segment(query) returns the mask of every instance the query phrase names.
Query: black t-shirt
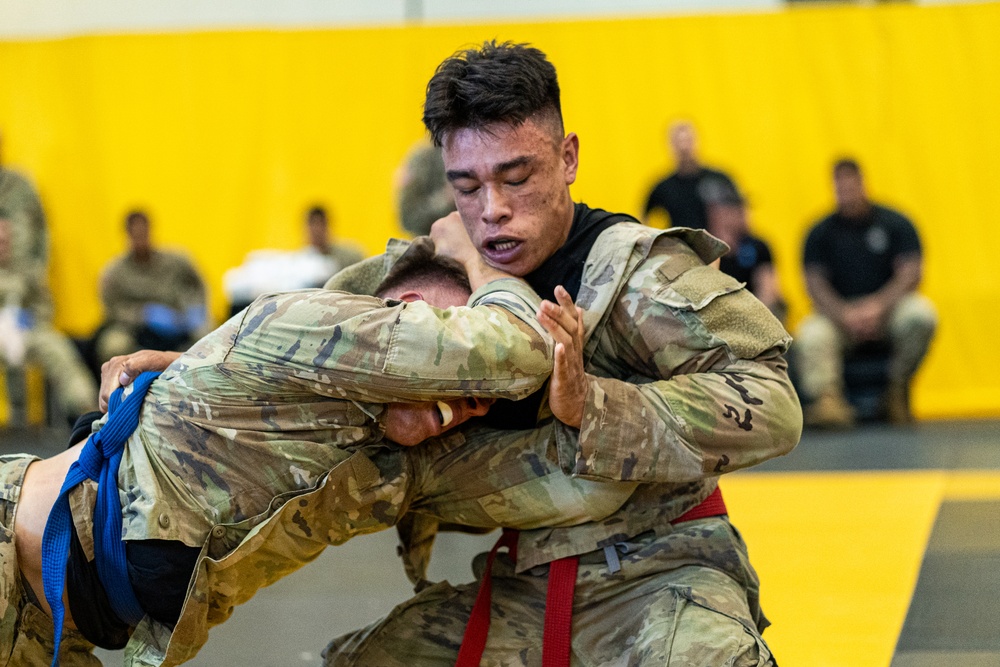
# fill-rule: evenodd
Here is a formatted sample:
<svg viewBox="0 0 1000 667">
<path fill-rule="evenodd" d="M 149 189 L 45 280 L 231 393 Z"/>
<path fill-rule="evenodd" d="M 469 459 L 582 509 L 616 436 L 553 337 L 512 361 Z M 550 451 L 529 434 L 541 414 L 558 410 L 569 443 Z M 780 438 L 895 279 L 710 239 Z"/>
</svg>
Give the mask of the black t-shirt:
<svg viewBox="0 0 1000 667">
<path fill-rule="evenodd" d="M 836 293 L 847 300 L 876 292 L 892 279 L 896 259 L 905 255 L 921 255 L 921 246 L 916 230 L 910 221 L 898 212 L 880 205 L 872 205 L 867 216 L 859 219 L 848 219 L 835 212 L 817 223 L 810 232 L 805 243 L 804 260 L 806 267 L 820 268 Z"/>
<path fill-rule="evenodd" d="M 706 190 L 713 188 L 729 188 L 735 191 L 736 187 L 728 175 L 718 170 L 702 167 L 697 173 L 690 175 L 682 175 L 676 172 L 656 185 L 648 198 L 645 209 L 646 216 L 654 209 L 660 209 L 667 212 L 672 226 L 702 229 L 707 228 L 706 197 Z"/>
<path fill-rule="evenodd" d="M 599 209 L 592 209 L 579 202 L 575 207 L 571 230 L 565 243 L 548 259 L 534 271 L 523 277 L 543 299 L 555 301 L 554 290 L 557 285 L 562 285 L 576 301 L 581 283 L 584 264 L 598 236 L 609 227 L 620 222 L 638 222 L 627 214 L 615 214 Z M 484 423 L 498 429 L 535 429 L 537 415 L 545 389 L 544 387 L 522 401 L 497 400 L 483 419 Z"/>
<path fill-rule="evenodd" d="M 754 275 L 757 268 L 774 263 L 769 247 L 763 240 L 747 234 L 740 242 L 734 251 L 723 256 L 720 261 L 720 270 L 740 282 L 746 283 L 748 289 L 753 295 L 757 293 Z"/>
<path fill-rule="evenodd" d="M 593 209 L 582 203 L 576 203 L 570 232 L 565 243 L 534 271 L 523 277 L 542 299 L 555 300 L 554 293 L 555 286 L 562 285 L 570 294 L 575 301 L 581 284 L 584 264 L 598 236 L 609 227 L 619 222 L 639 222 L 627 214 L 615 214 L 599 209 Z"/>
</svg>

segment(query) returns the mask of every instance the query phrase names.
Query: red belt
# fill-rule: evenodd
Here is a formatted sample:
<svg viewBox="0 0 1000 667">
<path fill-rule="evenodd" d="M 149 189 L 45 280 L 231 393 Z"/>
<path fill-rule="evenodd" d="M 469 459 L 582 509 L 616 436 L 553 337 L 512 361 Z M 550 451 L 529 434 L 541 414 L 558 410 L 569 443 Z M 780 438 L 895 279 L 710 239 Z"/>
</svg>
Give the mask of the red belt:
<svg viewBox="0 0 1000 667">
<path fill-rule="evenodd" d="M 570 663 L 572 610 L 578 565 L 578 555 L 552 561 L 550 565 L 542 648 L 542 667 L 568 667 Z M 518 534 L 516 530 L 504 529 L 500 538 L 489 553 L 480 586 L 463 638 L 455 667 L 479 667 L 484 650 L 490 625 L 490 607 L 492 588 L 492 566 L 498 550 L 504 546 L 508 549 L 510 558 L 516 563 L 516 551 Z M 673 520 L 671 524 L 727 514 L 727 510 L 720 489 L 716 489 L 701 503 Z"/>
</svg>

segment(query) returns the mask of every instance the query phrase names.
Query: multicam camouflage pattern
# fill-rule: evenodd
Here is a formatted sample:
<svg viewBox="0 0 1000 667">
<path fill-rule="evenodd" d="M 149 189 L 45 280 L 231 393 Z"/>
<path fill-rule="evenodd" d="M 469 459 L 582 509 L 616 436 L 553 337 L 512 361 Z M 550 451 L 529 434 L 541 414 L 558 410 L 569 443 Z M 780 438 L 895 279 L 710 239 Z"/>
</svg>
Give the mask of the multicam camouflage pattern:
<svg viewBox="0 0 1000 667">
<path fill-rule="evenodd" d="M 13 529 L 17 506 L 26 469 L 37 457 L 26 455 L 0 456 L 0 667 L 46 667 L 51 663 L 54 631 L 52 620 L 32 602 L 30 592 L 25 591 L 18 566 Z M 92 653 L 94 647 L 75 631 L 65 630 L 60 651 L 60 664 L 66 667 L 100 667 L 100 662 Z"/>
<path fill-rule="evenodd" d="M 126 651 L 126 665 L 177 665 L 193 656 L 206 640 L 209 628 L 228 619 L 234 606 L 248 600 L 255 592 L 315 558 L 325 546 L 393 525 L 410 500 L 412 474 L 402 447 L 380 443 L 384 432 L 379 420 L 385 402 L 431 400 L 450 396 L 521 397 L 538 389 L 551 371 L 552 341 L 534 318 L 539 298 L 519 280 L 494 281 L 471 297 L 474 308 L 435 309 L 424 303 L 406 303 L 318 290 L 264 296 L 203 340 L 171 366 L 149 390 L 138 429 L 129 440 L 118 477 L 124 517 L 124 540 L 172 539 L 203 550 L 182 614 L 173 632 L 147 618 L 136 629 Z"/>
<path fill-rule="evenodd" d="M 105 324 L 96 340 L 98 359 L 105 360 L 113 356 L 131 353 L 140 348 L 135 336 L 144 319 L 144 306 L 151 303 L 163 304 L 181 313 L 192 307 L 205 307 L 206 293 L 203 280 L 190 260 L 181 254 L 155 250 L 149 262 L 139 263 L 128 253 L 113 261 L 105 270 L 101 278 L 101 298 L 105 313 Z M 208 332 L 201 330 L 193 333 L 192 339 Z"/>
<path fill-rule="evenodd" d="M 505 602 L 496 599 L 486 659 L 491 664 L 528 664 L 506 656 L 504 646 L 519 646 L 522 635 L 539 642 L 518 619 L 524 606 L 545 607 L 544 586 L 536 596 L 530 584 L 538 566 L 573 554 L 600 561 L 595 570 L 581 570 L 577 585 L 603 571 L 598 597 L 605 600 L 586 621 L 574 620 L 576 655 L 601 655 L 581 638 L 586 632 L 613 637 L 635 617 L 647 624 L 619 636 L 613 661 L 583 661 L 578 664 L 666 664 L 659 655 L 637 648 L 644 641 L 670 644 L 671 627 L 680 628 L 672 645 L 695 642 L 684 652 L 705 657 L 690 664 L 728 664 L 715 658 L 718 646 L 707 632 L 691 604 L 651 605 L 666 591 L 685 591 L 688 599 L 708 598 L 716 570 L 738 583 L 738 594 L 720 597 L 721 618 L 738 618 L 753 638 L 746 642 L 749 653 L 760 650 L 759 660 L 739 664 L 767 664 L 769 658 L 758 634 L 767 624 L 758 604 L 757 581 L 742 545 L 725 519 L 713 520 L 727 530 L 697 531 L 681 541 L 670 521 L 699 504 L 715 489 L 719 475 L 786 453 L 797 444 L 801 431 L 801 410 L 782 357 L 791 339 L 774 317 L 738 283 L 705 265 L 723 254 L 726 246 L 706 233 L 678 228 L 662 231 L 634 224 L 618 224 L 602 233 L 588 259 L 577 303 L 583 308 L 586 333 L 585 363 L 591 376 L 584 421 L 579 431 L 543 419 L 538 431 L 503 434 L 472 426 L 445 439 L 465 446 L 425 445 L 414 452 L 417 491 L 410 507 L 428 520 L 483 525 L 483 515 L 519 529 L 517 595 Z M 409 613 L 405 604 L 387 618 L 391 631 L 373 630 L 359 647 L 353 639 L 333 642 L 327 664 L 395 664 L 386 655 L 419 656 L 459 644 L 468 612 L 451 610 L 440 586 L 428 588 L 414 604 L 422 610 L 414 632 L 406 634 L 395 619 Z M 553 468 L 566 474 L 561 479 L 592 480 L 612 499 L 619 488 L 622 505 L 608 516 L 576 525 L 553 518 L 533 529 L 522 519 L 552 508 L 552 491 L 562 483 Z M 646 565 L 623 564 L 622 577 L 648 576 L 649 596 L 633 608 L 619 597 L 632 589 L 621 579 L 608 576 L 602 548 L 637 537 L 648 534 L 650 554 L 671 551 L 671 565 L 640 575 Z M 463 473 L 484 470 L 484 461 L 504 463 L 496 475 L 509 481 L 527 478 L 526 468 L 537 469 L 545 485 L 501 503 L 481 493 L 490 506 L 477 509 L 458 501 L 484 478 Z M 409 532 L 420 538 L 405 559 L 412 579 L 423 580 L 433 531 L 425 524 Z M 630 663 L 621 662 L 624 646 L 635 646 Z"/>
<path fill-rule="evenodd" d="M 12 254 L 15 261 L 45 271 L 48 259 L 48 235 L 44 213 L 38 195 L 28 180 L 17 172 L 0 167 L 0 210 L 5 211 L 12 224 Z"/>
<path fill-rule="evenodd" d="M 156 250 L 149 262 L 140 264 L 128 253 L 120 257 L 107 267 L 101 279 L 101 295 L 108 322 L 139 326 L 143 320 L 143 306 L 148 303 L 160 303 L 181 312 L 191 306 L 200 306 L 205 304 L 205 289 L 202 279 L 193 265 L 184 255 Z"/>
<path fill-rule="evenodd" d="M 0 263 L 0 306 L 9 305 L 25 309 L 31 313 L 35 321 L 50 322 L 53 314 L 53 306 L 50 292 L 47 283 L 45 266 L 40 264 L 32 265 L 12 258 L 8 263 Z"/>
<path fill-rule="evenodd" d="M 408 155 L 402 170 L 402 182 L 398 193 L 397 208 L 401 225 L 406 231 L 415 236 L 429 234 L 433 223 L 456 209 L 454 196 L 446 177 L 444 162 L 439 149 L 429 144 L 422 144 Z"/>
<path fill-rule="evenodd" d="M 575 592 L 571 665 L 575 667 L 621 667 L 679 665 L 774 665 L 773 660 L 757 629 L 755 619 L 747 614 L 746 590 L 756 591 L 756 579 L 748 579 L 745 545 L 726 520 L 714 518 L 680 524 L 666 539 L 649 535 L 617 545 L 622 569 L 612 575 L 603 559 L 581 558 Z M 478 583 L 454 587 L 443 581 L 426 589 L 376 624 L 334 640 L 325 651 L 326 664 L 335 667 L 401 667 L 454 664 L 467 620 L 478 591 Z M 483 664 L 527 667 L 541 664 L 548 567 L 543 565 L 518 574 L 507 556 L 500 555 L 493 566 L 492 617 Z M 718 569 L 703 566 L 697 557 L 707 539 L 733 556 Z M 478 558 L 474 567 L 481 577 L 484 558 Z"/>
<path fill-rule="evenodd" d="M 725 245 L 704 232 L 677 228 L 663 231 L 629 223 L 612 226 L 601 235 L 588 258 L 579 297 L 588 336 L 584 356 L 591 384 L 579 437 L 560 437 L 559 459 L 566 472 L 593 480 L 655 482 L 640 486 L 619 511 L 600 522 L 573 527 L 522 532 L 518 547 L 519 569 L 582 553 L 649 530 L 658 531 L 707 497 L 716 488 L 718 475 L 750 466 L 792 450 L 801 436 L 802 414 L 783 356 L 791 339 L 774 316 L 738 282 L 706 265 L 725 252 Z"/>
<path fill-rule="evenodd" d="M 53 385 L 55 392 L 64 411 L 70 415 L 78 415 L 97 408 L 96 394 L 97 385 L 73 344 L 67 337 L 51 325 L 53 306 L 46 279 L 46 270 L 43 264 L 12 260 L 5 264 L 0 264 L 0 307 L 5 306 L 22 309 L 30 313 L 32 321 L 30 327 L 22 331 L 27 360 L 40 365 Z M 0 354 L 0 365 L 5 361 Z"/>
</svg>

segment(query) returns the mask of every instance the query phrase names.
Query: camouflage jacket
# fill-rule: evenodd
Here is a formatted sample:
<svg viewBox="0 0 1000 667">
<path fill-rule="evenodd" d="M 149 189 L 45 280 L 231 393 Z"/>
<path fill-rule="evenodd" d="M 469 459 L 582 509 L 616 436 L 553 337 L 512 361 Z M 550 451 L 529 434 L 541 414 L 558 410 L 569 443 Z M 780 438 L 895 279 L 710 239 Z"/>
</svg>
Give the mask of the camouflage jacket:
<svg viewBox="0 0 1000 667">
<path fill-rule="evenodd" d="M 584 553 L 648 531 L 670 532 L 672 520 L 698 504 L 716 488 L 718 476 L 788 452 L 797 444 L 801 430 L 801 410 L 783 356 L 791 339 L 770 312 L 739 283 L 707 264 L 725 253 L 726 245 L 704 232 L 680 228 L 661 230 L 623 222 L 604 231 L 590 251 L 577 301 L 585 311 L 585 361 L 589 382 L 583 425 L 579 431 L 553 421 L 544 404 L 537 431 L 495 432 L 473 424 L 413 453 L 425 460 L 414 468 L 430 470 L 411 506 L 418 516 L 409 515 L 400 530 L 408 551 L 403 558 L 410 578 L 419 585 L 425 574 L 435 527 L 420 518 L 478 527 L 503 526 L 521 528 L 517 567 L 519 571 L 562 557 Z M 360 292 L 370 290 L 398 250 L 391 245 L 383 259 L 373 258 L 327 283 Z M 496 469 L 493 474 L 461 475 L 462 465 L 473 465 L 480 471 Z M 567 499 L 594 504 L 583 513 Z M 500 501 L 476 487 L 492 484 Z M 580 497 L 581 480 L 597 484 Z M 594 489 L 602 489 L 598 502 L 593 500 Z M 486 498 L 474 506 L 468 498 Z"/>
<path fill-rule="evenodd" d="M 48 235 L 45 217 L 38 195 L 27 179 L 15 171 L 0 167 L 0 210 L 5 211 L 12 223 L 12 254 L 15 261 L 45 271 L 47 267 L 48 253 Z"/>
<path fill-rule="evenodd" d="M 0 264 L 0 306 L 11 306 L 29 311 L 37 322 L 50 322 L 53 314 L 53 305 L 46 278 L 45 266 L 39 263 L 19 262 L 11 262 L 7 264 Z"/>
<path fill-rule="evenodd" d="M 384 430 L 379 421 L 387 401 L 420 401 L 459 396 L 519 398 L 538 389 L 551 371 L 552 341 L 534 318 L 539 299 L 522 281 L 509 279 L 492 282 L 473 295 L 470 308 L 435 309 L 422 302 L 407 303 L 314 289 L 264 296 L 201 341 L 170 366 L 148 390 L 138 428 L 129 439 L 118 476 L 126 540 L 168 539 L 203 548 L 180 619 L 173 630 L 146 618 L 137 627 L 126 649 L 126 665 L 175 665 L 192 657 L 206 640 L 209 628 L 227 619 L 234 608 L 259 590 L 315 558 L 325 546 L 392 525 L 405 503 L 409 480 L 401 447 L 381 442 Z M 92 533 L 77 517 L 86 516 L 91 486 L 73 493 L 74 519 L 81 537 Z M 82 537 L 84 548 L 92 554 L 91 539 Z"/>
<path fill-rule="evenodd" d="M 148 263 L 137 262 L 130 253 L 124 254 L 107 267 L 101 279 L 101 297 L 107 321 L 132 326 L 140 325 L 143 320 L 143 306 L 152 303 L 162 304 L 181 312 L 192 306 L 204 306 L 206 299 L 205 289 L 202 279 L 189 259 L 180 254 L 156 250 Z"/>
</svg>

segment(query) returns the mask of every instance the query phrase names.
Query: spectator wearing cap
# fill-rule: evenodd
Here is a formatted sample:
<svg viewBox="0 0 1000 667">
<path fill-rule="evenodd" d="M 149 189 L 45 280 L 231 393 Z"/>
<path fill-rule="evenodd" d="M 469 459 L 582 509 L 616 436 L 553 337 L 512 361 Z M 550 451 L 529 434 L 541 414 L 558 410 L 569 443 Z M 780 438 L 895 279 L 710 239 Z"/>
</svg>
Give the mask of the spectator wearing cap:
<svg viewBox="0 0 1000 667">
<path fill-rule="evenodd" d="M 720 259 L 719 270 L 746 284 L 747 288 L 784 324 L 786 307 L 781 291 L 770 248 L 765 241 L 751 234 L 749 230 L 746 200 L 734 184 L 715 181 L 704 189 L 707 218 L 707 230 L 729 246 L 729 252 Z"/>
<path fill-rule="evenodd" d="M 804 263 L 806 284 L 815 312 L 801 323 L 795 343 L 802 400 L 812 402 L 805 407 L 806 424 L 819 427 L 848 427 L 854 423 L 854 410 L 845 399 L 843 373 L 845 355 L 876 343 L 889 345 L 888 380 L 883 400 L 886 415 L 893 424 L 912 421 L 909 405 L 909 384 L 926 353 L 936 327 L 937 316 L 934 306 L 916 291 L 922 275 L 922 248 L 913 223 L 896 210 L 870 202 L 858 162 L 844 158 L 835 163 L 833 172 L 837 209 L 813 226 L 805 242 Z"/>
</svg>

